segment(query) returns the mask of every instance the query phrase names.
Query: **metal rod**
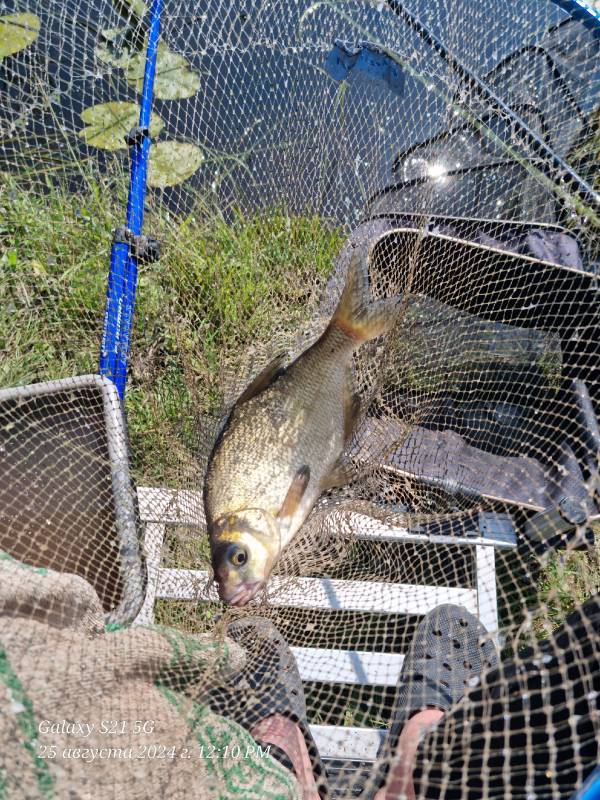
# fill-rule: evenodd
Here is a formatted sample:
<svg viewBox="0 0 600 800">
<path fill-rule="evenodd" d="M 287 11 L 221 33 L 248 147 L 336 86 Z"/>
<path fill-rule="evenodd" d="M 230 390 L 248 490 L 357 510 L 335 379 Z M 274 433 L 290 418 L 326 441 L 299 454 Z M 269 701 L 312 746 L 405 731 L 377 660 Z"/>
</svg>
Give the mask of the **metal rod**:
<svg viewBox="0 0 600 800">
<path fill-rule="evenodd" d="M 572 796 L 571 800 L 600 800 L 600 764 L 588 777 L 582 787 Z"/>
<path fill-rule="evenodd" d="M 557 5 L 570 14 L 573 18 L 578 19 L 587 27 L 595 32 L 600 33 L 600 9 L 593 6 L 589 0 L 551 0 Z"/>
<path fill-rule="evenodd" d="M 547 145 L 527 124 L 524 120 L 520 117 L 496 95 L 494 91 L 489 87 L 453 56 L 433 33 L 398 0 L 387 0 L 387 5 L 398 16 L 438 54 L 443 61 L 455 71 L 490 109 L 509 118 L 514 127 L 534 153 L 546 162 L 550 162 L 558 173 L 558 177 L 568 183 L 586 204 L 600 212 L 600 195 L 566 162 Z"/>
<path fill-rule="evenodd" d="M 116 241 L 112 245 L 103 335 L 100 358 L 100 373 L 108 377 L 115 383 L 120 397 L 124 397 L 137 285 L 137 259 L 132 255 L 130 242 Z M 138 236 L 142 233 L 150 141 L 149 130 L 163 0 L 153 0 L 149 14 L 148 39 L 139 122 L 140 135 L 131 148 L 131 172 L 126 217 L 126 227 L 133 236 Z"/>
</svg>

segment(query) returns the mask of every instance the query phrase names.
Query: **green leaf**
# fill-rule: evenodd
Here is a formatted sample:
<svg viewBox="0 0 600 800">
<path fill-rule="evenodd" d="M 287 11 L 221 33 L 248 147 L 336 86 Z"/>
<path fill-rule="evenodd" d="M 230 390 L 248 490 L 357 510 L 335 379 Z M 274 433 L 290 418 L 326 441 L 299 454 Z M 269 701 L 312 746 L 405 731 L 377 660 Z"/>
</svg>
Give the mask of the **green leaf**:
<svg viewBox="0 0 600 800">
<path fill-rule="evenodd" d="M 189 69 L 189 63 L 184 57 L 170 50 L 164 42 L 159 42 L 158 48 L 154 89 L 154 96 L 160 99 L 173 100 L 191 97 L 197 92 L 200 86 L 200 76 Z M 142 90 L 146 56 L 145 51 L 131 57 L 126 68 L 126 79 L 140 94 Z"/>
<path fill-rule="evenodd" d="M 174 141 L 165 141 L 152 146 L 150 153 L 148 176 L 148 184 L 153 187 L 162 188 L 175 185 L 183 182 L 196 172 L 204 160 L 204 156 L 201 150 L 195 145 L 187 143 Z"/>
<path fill-rule="evenodd" d="M 40 28 L 40 20 L 35 14 L 27 13 L 14 13 L 0 17 L 0 60 L 7 56 L 14 54 L 22 50 L 34 42 L 38 35 Z"/>
<path fill-rule="evenodd" d="M 136 45 L 138 32 L 132 28 L 104 29 L 101 34 L 102 40 L 96 47 L 96 56 L 100 61 L 124 69 L 127 81 L 141 94 L 146 60 L 146 37 L 141 44 Z M 154 96 L 160 99 L 171 100 L 181 99 L 193 96 L 200 88 L 200 75 L 189 68 L 189 63 L 183 56 L 172 51 L 164 42 L 160 41 L 158 46 L 154 88 Z"/>
<path fill-rule="evenodd" d="M 127 35 L 129 29 L 125 28 L 119 28 L 117 29 L 106 29 L 101 32 L 102 41 L 99 42 L 95 50 L 96 56 L 100 61 L 117 67 L 126 68 L 136 53 L 132 52 Z"/>
<path fill-rule="evenodd" d="M 93 106 L 84 110 L 81 115 L 83 122 L 87 125 L 78 134 L 89 145 L 112 151 L 126 149 L 127 145 L 124 138 L 139 121 L 139 106 L 133 103 L 114 101 Z M 150 123 L 150 135 L 154 137 L 158 135 L 164 126 L 162 119 L 153 112 Z"/>
</svg>

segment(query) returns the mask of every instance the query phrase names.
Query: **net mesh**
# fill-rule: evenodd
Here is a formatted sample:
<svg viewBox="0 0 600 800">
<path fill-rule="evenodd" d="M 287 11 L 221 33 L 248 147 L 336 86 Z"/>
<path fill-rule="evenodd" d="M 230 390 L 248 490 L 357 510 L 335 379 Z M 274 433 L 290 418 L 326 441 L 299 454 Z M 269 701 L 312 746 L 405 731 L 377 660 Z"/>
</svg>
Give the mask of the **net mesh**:
<svg viewBox="0 0 600 800">
<path fill-rule="evenodd" d="M 98 782 L 89 797 L 125 790 L 156 796 L 228 796 L 235 784 L 262 796 L 293 796 L 298 786 L 250 748 L 248 706 L 272 714 L 287 690 L 255 679 L 265 641 L 245 634 L 242 648 L 228 625 L 254 615 L 273 622 L 296 658 L 306 702 L 305 711 L 333 793 L 369 797 L 391 774 L 397 755 L 380 745 L 405 699 L 398 676 L 417 706 L 441 705 L 447 714 L 422 748 L 415 787 L 422 797 L 569 797 L 596 765 L 598 734 L 599 461 L 598 282 L 599 38 L 591 19 L 548 0 L 412 0 L 408 2 L 165 2 L 158 53 L 144 231 L 162 244 L 159 261 L 140 264 L 125 410 L 111 384 L 97 376 L 112 233 L 124 220 L 130 164 L 125 135 L 138 123 L 149 12 L 142 0 L 9 0 L 0 4 L 0 416 L 0 547 L 7 576 L 0 591 L 0 680 L 8 686 L 0 735 L 25 747 L 26 759 L 0 760 L 0 796 L 78 796 L 86 781 Z M 275 517 L 304 466 L 311 474 L 295 526 L 272 537 L 274 568 L 248 607 L 223 604 L 211 579 L 217 527 L 228 514 L 259 508 Z M 173 756 L 144 773 L 148 759 L 99 758 L 88 767 L 65 753 L 75 734 L 38 729 L 42 718 L 95 723 L 97 748 L 107 744 L 100 719 L 127 720 L 130 745 L 147 708 L 163 726 L 160 739 L 147 727 L 142 744 L 189 749 L 203 768 L 193 772 Z M 483 623 L 496 653 L 476 665 L 444 627 L 442 648 L 415 655 L 419 622 L 441 604 L 454 604 Z M 465 689 L 417 698 L 426 659 L 453 667 Z M 282 351 L 286 374 L 242 406 L 233 406 L 242 391 Z M 354 315 L 330 326 L 345 286 L 354 283 Z M 225 743 L 240 743 L 214 766 L 206 752 Z M 361 325 L 379 310 L 381 326 L 369 339 Z M 104 630 L 135 621 L 147 629 Z M 340 462 L 344 480 L 327 481 Z"/>
</svg>

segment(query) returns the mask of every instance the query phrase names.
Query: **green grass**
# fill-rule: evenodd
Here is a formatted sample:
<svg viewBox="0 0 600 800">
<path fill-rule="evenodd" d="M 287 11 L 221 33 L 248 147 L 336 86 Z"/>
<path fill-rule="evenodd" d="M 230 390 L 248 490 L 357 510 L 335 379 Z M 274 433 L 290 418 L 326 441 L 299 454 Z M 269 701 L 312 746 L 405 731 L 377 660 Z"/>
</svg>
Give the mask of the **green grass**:
<svg viewBox="0 0 600 800">
<path fill-rule="evenodd" d="M 206 569 L 210 562 L 210 553 L 208 539 L 205 531 L 199 529 L 186 526 L 173 525 L 167 527 L 161 557 L 161 566 L 165 568 L 196 569 Z"/>
<path fill-rule="evenodd" d="M 198 604 L 185 601 L 168 600 L 158 599 L 155 604 L 155 620 L 157 624 L 175 628 L 185 633 L 194 634 L 202 633 L 211 631 L 223 612 L 220 606 L 216 604 Z"/>
<path fill-rule="evenodd" d="M 140 269 L 127 398 L 128 422 L 136 479 L 150 483 L 181 485 L 181 476 L 192 470 L 205 416 L 217 414 L 222 404 L 221 386 L 224 369 L 232 374 L 242 365 L 248 347 L 267 346 L 275 336 L 293 332 L 316 305 L 318 296 L 342 242 L 342 232 L 318 217 L 290 217 L 277 208 L 249 218 L 234 212 L 228 222 L 201 201 L 181 219 L 150 199 L 145 229 L 164 243 L 161 261 Z M 0 386 L 9 386 L 97 371 L 112 231 L 123 222 L 126 193 L 124 179 L 87 178 L 85 192 L 74 194 L 52 185 L 43 194 L 23 187 L 5 174 L 0 174 Z"/>
<path fill-rule="evenodd" d="M 600 524 L 595 527 L 596 539 L 595 548 L 590 551 L 564 551 L 553 554 L 543 572 L 538 585 L 538 601 L 540 605 L 539 613 L 534 618 L 533 629 L 537 638 L 546 638 L 561 625 L 570 612 L 600 590 Z"/>
</svg>

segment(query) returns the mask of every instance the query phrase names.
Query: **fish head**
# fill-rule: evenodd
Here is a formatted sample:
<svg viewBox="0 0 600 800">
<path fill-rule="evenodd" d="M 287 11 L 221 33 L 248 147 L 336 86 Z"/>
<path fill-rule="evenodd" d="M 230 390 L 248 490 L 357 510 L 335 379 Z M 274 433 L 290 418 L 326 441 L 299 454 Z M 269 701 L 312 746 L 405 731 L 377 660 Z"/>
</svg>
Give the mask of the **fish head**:
<svg viewBox="0 0 600 800">
<path fill-rule="evenodd" d="M 270 513 L 260 510 L 251 509 L 224 516 L 213 528 L 211 536 L 211 551 L 213 572 L 217 583 L 220 599 L 231 605 L 242 606 L 247 604 L 265 584 L 280 552 L 280 534 L 278 522 Z"/>
</svg>

